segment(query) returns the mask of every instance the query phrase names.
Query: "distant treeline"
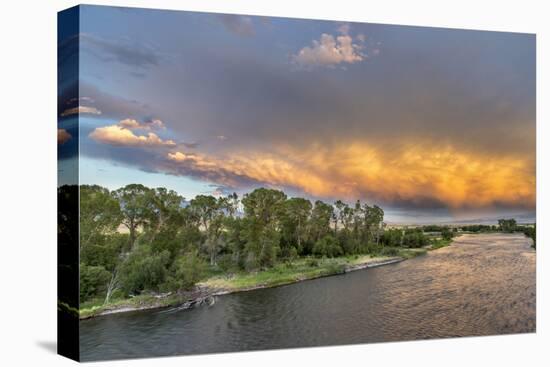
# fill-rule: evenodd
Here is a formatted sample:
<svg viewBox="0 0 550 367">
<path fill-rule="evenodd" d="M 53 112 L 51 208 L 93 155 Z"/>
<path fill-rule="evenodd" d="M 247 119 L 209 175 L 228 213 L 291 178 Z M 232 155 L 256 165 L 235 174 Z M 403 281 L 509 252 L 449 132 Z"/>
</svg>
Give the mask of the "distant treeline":
<svg viewBox="0 0 550 367">
<path fill-rule="evenodd" d="M 481 233 L 494 232 L 502 232 L 509 233 L 520 232 L 525 234 L 525 235 L 533 240 L 533 247 L 536 247 L 536 224 L 531 225 L 519 225 L 515 219 L 511 218 L 511 219 L 498 219 L 498 225 L 487 225 L 477 224 L 458 226 L 448 227 L 450 226 L 434 225 L 426 225 L 421 227 L 424 232 L 439 232 L 443 234 L 449 231 L 458 232 L 458 231 L 465 232 Z"/>
<path fill-rule="evenodd" d="M 338 200 L 333 204 L 296 197 L 289 197 L 280 190 L 259 188 L 239 198 L 236 193 L 223 197 L 199 195 L 188 202 L 174 191 L 163 188 L 149 188 L 139 184 L 131 184 L 114 191 L 95 185 L 80 185 L 80 302 L 101 297 L 107 304 L 112 297 L 121 298 L 147 291 L 174 291 L 190 288 L 208 272 L 226 273 L 257 270 L 269 268 L 281 262 L 291 262 L 299 256 L 333 257 L 345 255 L 366 254 L 397 255 L 397 247 L 424 247 L 434 240 L 424 234 L 424 228 L 386 229 L 383 221 L 385 212 L 376 205 L 370 206 L 357 200 L 353 206 Z M 453 231 L 446 226 L 438 230 L 445 239 L 452 239 Z M 57 189 L 60 196 L 66 196 L 70 187 L 64 186 Z M 60 205 L 59 219 L 67 218 Z"/>
</svg>

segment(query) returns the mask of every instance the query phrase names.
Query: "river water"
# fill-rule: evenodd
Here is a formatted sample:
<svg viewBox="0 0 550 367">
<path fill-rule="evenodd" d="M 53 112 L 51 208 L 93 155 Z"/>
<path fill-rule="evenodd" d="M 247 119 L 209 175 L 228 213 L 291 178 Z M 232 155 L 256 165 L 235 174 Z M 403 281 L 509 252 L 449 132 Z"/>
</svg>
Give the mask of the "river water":
<svg viewBox="0 0 550 367">
<path fill-rule="evenodd" d="M 155 310 L 115 314 L 80 322 L 81 359 L 86 361 L 93 360 L 239 351 L 439 338 L 534 332 L 536 323 L 536 295 L 535 252 L 530 246 L 530 241 L 522 235 L 489 234 L 485 235 L 464 235 L 456 239 L 452 245 L 404 262 L 279 287 L 232 294 L 218 297 L 215 304 L 190 310 L 174 312 Z"/>
</svg>

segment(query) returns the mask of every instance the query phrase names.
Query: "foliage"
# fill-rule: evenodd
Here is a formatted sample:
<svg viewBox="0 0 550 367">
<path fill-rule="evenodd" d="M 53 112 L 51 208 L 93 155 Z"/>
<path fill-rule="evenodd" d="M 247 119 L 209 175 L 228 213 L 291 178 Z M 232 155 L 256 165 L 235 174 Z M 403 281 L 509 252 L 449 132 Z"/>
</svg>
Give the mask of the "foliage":
<svg viewBox="0 0 550 367">
<path fill-rule="evenodd" d="M 452 239 L 454 235 L 452 231 L 447 227 L 443 227 L 441 230 L 441 237 L 445 240 L 450 240 Z"/>
<path fill-rule="evenodd" d="M 515 231 L 517 224 L 515 219 L 499 219 L 498 221 L 499 229 L 504 232 L 508 232 L 510 233 Z"/>
<path fill-rule="evenodd" d="M 165 250 L 159 253 L 153 253 L 150 246 L 146 245 L 140 245 L 132 251 L 126 260 L 122 264 L 120 270 L 120 277 L 121 287 L 127 294 L 138 294 L 145 290 L 158 290 L 160 285 L 165 281 L 167 274 L 167 266 L 170 260 L 170 253 Z"/>
<path fill-rule="evenodd" d="M 342 255 L 343 252 L 342 249 L 336 240 L 332 235 L 327 235 L 322 238 L 318 240 L 315 244 L 313 248 L 313 252 L 316 256 L 327 257 L 331 258 Z"/>
<path fill-rule="evenodd" d="M 102 266 L 90 266 L 83 264 L 80 267 L 80 297 L 81 301 L 90 298 L 97 296 L 101 294 L 106 291 L 107 283 L 111 277 L 111 273 Z"/>
<path fill-rule="evenodd" d="M 495 227 L 497 226 L 489 225 L 475 224 L 473 225 L 468 225 L 460 227 L 461 230 L 465 232 L 475 232 L 473 233 L 482 232 L 488 232 L 495 231 L 499 228 Z"/>
<path fill-rule="evenodd" d="M 103 236 L 114 232 L 120 222 L 122 213 L 121 212 L 119 203 L 107 189 L 96 185 L 91 186 L 83 184 L 80 188 L 80 242 L 81 250 L 87 246 L 101 240 Z"/>
<path fill-rule="evenodd" d="M 426 246 L 428 243 L 428 238 L 424 234 L 422 230 L 418 228 L 413 229 L 406 229 L 403 238 L 403 246 L 410 248 L 418 248 Z"/>
<path fill-rule="evenodd" d="M 171 284 L 174 286 L 173 289 L 189 289 L 197 282 L 203 278 L 206 273 L 207 263 L 194 252 L 190 252 L 176 259 L 173 266 L 173 274 L 171 277 Z"/>
<path fill-rule="evenodd" d="M 399 229 L 395 229 L 391 229 L 385 230 L 383 234 L 382 233 L 381 242 L 386 246 L 397 247 L 402 245 L 403 235 L 403 230 Z"/>
<path fill-rule="evenodd" d="M 319 263 L 341 256 L 376 254 L 394 256 L 404 247 L 422 247 L 428 243 L 421 230 L 385 229 L 383 209 L 375 205 L 368 205 L 357 200 L 352 206 L 340 200 L 332 204 L 318 200 L 313 203 L 306 198 L 294 197 L 289 198 L 281 191 L 268 188 L 258 188 L 240 198 L 236 193 L 226 196 L 198 195 L 188 202 L 174 191 L 163 188 L 151 188 L 138 184 L 131 184 L 113 191 L 97 186 L 81 185 L 81 206 L 80 259 L 83 302 L 103 299 L 105 304 L 118 301 L 126 296 L 189 289 L 209 274 L 252 273 L 274 270 L 285 273 L 289 270 L 305 266 L 318 276 L 323 272 L 333 272 L 340 264 L 321 267 Z"/>
<path fill-rule="evenodd" d="M 536 225 L 531 226 L 533 227 L 527 226 L 523 227 L 522 230 L 523 232 L 527 237 L 532 239 L 533 243 L 533 248 L 536 248 Z"/>
</svg>

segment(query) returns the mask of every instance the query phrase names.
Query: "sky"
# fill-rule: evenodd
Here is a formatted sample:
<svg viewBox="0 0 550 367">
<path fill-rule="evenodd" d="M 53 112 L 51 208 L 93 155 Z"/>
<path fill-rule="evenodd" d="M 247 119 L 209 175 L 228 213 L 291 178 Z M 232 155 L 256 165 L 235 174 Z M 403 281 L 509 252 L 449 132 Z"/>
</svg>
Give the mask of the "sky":
<svg viewBox="0 0 550 367">
<path fill-rule="evenodd" d="M 514 216 L 535 220 L 535 35 L 527 34 L 249 16 L 91 6 L 80 6 L 80 29 L 60 33 L 59 66 L 78 58 L 78 82 L 60 79 L 58 145 L 68 147 L 79 139 L 80 184 L 99 184 L 114 189 L 129 183 L 141 183 L 151 187 L 165 186 L 190 199 L 199 194 L 246 193 L 260 186 L 280 189 L 290 195 L 331 202 L 340 198 L 352 204 L 356 199 L 383 207 L 388 222 L 412 223 L 460 221 Z M 74 158 L 60 155 L 61 159 L 74 164 Z"/>
</svg>

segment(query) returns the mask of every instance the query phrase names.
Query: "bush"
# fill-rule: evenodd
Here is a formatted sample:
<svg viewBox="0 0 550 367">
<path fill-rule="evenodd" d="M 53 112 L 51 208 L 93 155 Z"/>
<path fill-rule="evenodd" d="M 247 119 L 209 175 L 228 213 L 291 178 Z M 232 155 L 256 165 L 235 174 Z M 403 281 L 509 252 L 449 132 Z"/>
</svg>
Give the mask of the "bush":
<svg viewBox="0 0 550 367">
<path fill-rule="evenodd" d="M 158 290 L 160 285 L 165 282 L 168 271 L 167 266 L 170 260 L 170 252 L 165 250 L 157 254 L 152 253 L 150 246 L 142 245 L 136 248 L 122 264 L 120 273 L 121 285 L 122 289 L 129 294 L 136 293 L 140 293 L 145 290 Z"/>
<path fill-rule="evenodd" d="M 392 229 L 385 230 L 381 237 L 380 242 L 386 246 L 395 247 L 401 246 L 401 243 L 403 234 L 401 229 L 394 229 L 396 228 Z"/>
<path fill-rule="evenodd" d="M 337 256 L 342 255 L 343 252 L 342 249 L 336 240 L 332 235 L 327 235 L 322 238 L 316 242 L 313 248 L 313 254 L 320 256 L 334 257 Z"/>
<path fill-rule="evenodd" d="M 403 244 L 405 247 L 414 248 L 418 248 L 426 246 L 428 244 L 428 240 L 427 238 L 421 230 L 407 230 L 403 238 Z"/>
<path fill-rule="evenodd" d="M 443 227 L 441 231 L 441 235 L 444 240 L 451 240 L 453 237 L 453 232 L 447 227 Z"/>
<path fill-rule="evenodd" d="M 80 301 L 82 302 L 99 295 L 103 296 L 106 291 L 107 285 L 111 277 L 111 273 L 102 266 L 89 266 L 85 264 L 80 264 Z"/>
<path fill-rule="evenodd" d="M 200 258 L 196 252 L 191 252 L 177 258 L 173 266 L 173 283 L 176 288 L 175 290 L 182 289 L 189 289 L 205 276 L 207 267 L 206 262 L 201 258 Z"/>
</svg>

